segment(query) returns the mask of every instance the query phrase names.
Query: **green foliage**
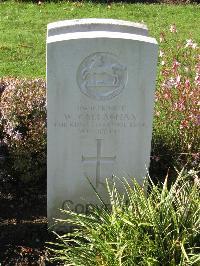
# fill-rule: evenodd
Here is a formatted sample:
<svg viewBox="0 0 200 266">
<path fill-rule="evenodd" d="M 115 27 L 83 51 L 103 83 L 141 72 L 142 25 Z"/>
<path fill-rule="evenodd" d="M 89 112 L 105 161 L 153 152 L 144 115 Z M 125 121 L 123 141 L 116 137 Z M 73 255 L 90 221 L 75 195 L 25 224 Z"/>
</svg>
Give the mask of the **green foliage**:
<svg viewBox="0 0 200 266">
<path fill-rule="evenodd" d="M 200 49 L 198 43 L 190 36 L 186 37 L 185 40 L 181 40 L 180 35 L 180 30 L 173 23 L 166 32 L 161 32 L 159 45 L 160 49 L 158 72 L 154 121 L 153 143 L 155 148 L 161 139 L 164 144 L 168 147 L 168 153 L 173 151 L 173 155 L 178 161 L 178 158 L 186 162 L 192 162 L 193 165 L 198 167 L 200 159 L 199 147 L 200 139 L 199 129 L 200 123 Z M 163 154 L 160 149 L 160 154 Z"/>
<path fill-rule="evenodd" d="M 11 170 L 12 175 L 24 181 L 36 180 L 44 175 L 46 171 L 46 90 L 45 83 L 42 79 L 32 80 L 3 79 L 2 83 L 5 87 L 1 97 L 1 114 L 0 121 L 2 129 L 3 141 L 7 146 L 9 150 L 9 158 L 11 162 Z"/>
<path fill-rule="evenodd" d="M 199 14 L 200 10 L 200 5 L 187 5 L 181 6 L 153 4 L 153 5 L 118 3 L 110 3 L 110 1 L 104 4 L 98 2 L 70 1 L 57 2 L 59 3 L 37 1 L 41 4 L 33 3 L 25 3 L 19 2 L 7 1 L 1 3 L 0 14 L 1 20 L 0 27 L 1 31 L 0 38 L 0 76 L 31 77 L 45 77 L 45 48 L 46 28 L 48 23 L 66 19 L 89 18 L 93 17 L 102 18 L 109 18 L 120 19 L 138 22 L 144 22 L 148 27 L 150 31 L 150 35 L 159 40 L 159 33 L 167 31 L 170 24 L 175 23 L 180 30 L 180 37 L 183 41 L 186 36 L 192 36 L 198 43 L 200 40 L 200 18 Z"/>
<path fill-rule="evenodd" d="M 144 189 L 134 179 L 131 187 L 124 180 L 125 196 L 118 192 L 114 183 L 107 183 L 107 187 L 110 201 L 111 209 L 101 208 L 94 207 L 89 215 L 75 213 L 72 211 L 63 211 L 67 218 L 63 220 L 58 220 L 58 223 L 63 221 L 77 227 L 73 232 L 58 236 L 56 243 L 50 243 L 50 249 L 52 253 L 52 259 L 61 261 L 67 265 L 104 265 L 108 266 L 131 265 L 160 265 L 165 266 L 174 265 L 199 265 L 200 259 L 200 182 L 195 171 L 185 172 L 181 171 L 175 183 L 168 190 L 167 181 L 167 177 L 161 189 L 150 181 L 150 191 L 147 195 Z"/>
<path fill-rule="evenodd" d="M 161 50 L 164 54 L 159 61 L 159 68 L 157 82 L 156 101 L 152 151 L 152 158 L 153 172 L 166 172 L 170 164 L 175 164 L 180 161 L 182 165 L 188 162 L 189 157 L 192 164 L 198 166 L 200 157 L 199 150 L 199 143 L 200 143 L 198 131 L 199 123 L 199 62 L 200 27 L 199 5 L 172 6 L 170 5 L 150 5 L 119 3 L 102 3 L 82 1 L 81 2 L 73 1 L 53 3 L 46 2 L 28 3 L 9 1 L 1 3 L 0 15 L 1 19 L 0 54 L 1 61 L 0 68 L 0 72 L 2 76 L 9 75 L 20 77 L 38 77 L 45 76 L 45 47 L 46 27 L 47 23 L 59 20 L 92 17 L 100 17 L 121 19 L 146 23 L 150 32 L 150 36 L 154 36 L 157 40 L 164 39 L 159 44 Z M 187 43 L 187 39 L 192 39 L 193 44 L 197 43 L 197 47 L 192 46 L 185 47 Z M 172 28 L 176 24 L 178 32 L 169 31 L 170 24 Z M 0 126 L 0 135 L 2 135 L 2 123 Z M 170 84 L 173 86 L 169 89 L 165 86 Z M 179 79 L 181 77 L 180 82 L 176 83 Z"/>
<path fill-rule="evenodd" d="M 153 135 L 151 164 L 150 173 L 159 178 L 163 177 L 171 166 L 183 167 L 186 163 L 190 166 L 198 168 L 200 159 L 199 146 L 200 141 L 199 126 L 200 79 L 199 48 L 196 39 L 191 39 L 191 37 L 185 37 L 182 41 L 182 31 L 173 24 L 166 30 L 160 33 L 160 52 L 158 70 Z M 46 141 L 46 129 L 45 96 L 44 81 L 40 80 L 26 81 L 14 79 L 5 79 L 0 85 L 1 92 L 7 87 L 2 96 L 2 109 L 3 115 L 0 127 L 0 140 L 4 139 L 4 142 L 8 143 L 11 157 L 14 164 L 13 173 L 20 173 L 25 176 L 36 176 L 43 173 L 46 155 L 45 145 Z M 34 97 L 43 102 L 37 102 Z M 38 120 L 42 126 L 37 126 Z"/>
</svg>

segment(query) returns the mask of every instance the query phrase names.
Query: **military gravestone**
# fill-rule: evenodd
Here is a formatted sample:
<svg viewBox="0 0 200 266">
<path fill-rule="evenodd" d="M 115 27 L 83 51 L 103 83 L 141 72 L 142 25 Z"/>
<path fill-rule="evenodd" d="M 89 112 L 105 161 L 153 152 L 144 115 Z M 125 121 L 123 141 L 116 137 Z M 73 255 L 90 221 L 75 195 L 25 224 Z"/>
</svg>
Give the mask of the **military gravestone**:
<svg viewBox="0 0 200 266">
<path fill-rule="evenodd" d="M 88 178 L 99 193 L 103 193 L 105 186 L 105 179 L 115 176 L 131 176 L 136 177 L 140 183 L 146 174 L 149 162 L 151 139 L 155 81 L 157 58 L 157 45 L 156 40 L 147 36 L 147 29 L 144 25 L 120 21 L 100 19 L 78 20 L 53 23 L 48 25 L 47 50 L 47 77 L 48 99 L 48 162 L 48 218 L 50 222 L 53 217 L 60 217 L 58 209 L 64 208 L 65 202 L 72 209 L 78 212 L 87 212 L 87 203 L 97 204 L 97 199 Z"/>
</svg>

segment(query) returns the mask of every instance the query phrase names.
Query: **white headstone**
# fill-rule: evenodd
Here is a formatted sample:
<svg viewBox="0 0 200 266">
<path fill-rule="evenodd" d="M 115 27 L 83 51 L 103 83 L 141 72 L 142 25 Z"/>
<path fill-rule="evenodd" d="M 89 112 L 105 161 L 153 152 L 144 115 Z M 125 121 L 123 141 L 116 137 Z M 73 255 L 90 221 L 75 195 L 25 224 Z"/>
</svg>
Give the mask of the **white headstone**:
<svg viewBox="0 0 200 266">
<path fill-rule="evenodd" d="M 157 57 L 157 44 L 155 39 L 145 36 L 106 30 L 108 31 L 92 31 L 68 33 L 49 36 L 47 40 L 47 77 L 48 99 L 48 159 L 47 163 L 48 171 L 48 218 L 50 222 L 53 217 L 59 217 L 60 213 L 58 209 L 64 208 L 67 203 L 70 208 L 78 212 L 87 212 L 88 203 L 96 204 L 98 201 L 87 177 L 100 194 L 105 188 L 105 179 L 114 176 L 133 176 L 141 183 L 148 169 L 151 144 L 152 124 Z"/>
<path fill-rule="evenodd" d="M 47 35 L 50 36 L 61 34 L 77 32 L 98 31 L 120 32 L 127 33 L 142 35 L 147 36 L 148 34 L 148 30 L 146 26 L 146 25 L 140 23 L 136 23 L 128 21 L 119 20 L 111 19 L 105 19 L 92 18 L 88 19 L 81 19 L 71 20 L 59 21 L 51 23 L 48 24 L 47 31 Z"/>
</svg>

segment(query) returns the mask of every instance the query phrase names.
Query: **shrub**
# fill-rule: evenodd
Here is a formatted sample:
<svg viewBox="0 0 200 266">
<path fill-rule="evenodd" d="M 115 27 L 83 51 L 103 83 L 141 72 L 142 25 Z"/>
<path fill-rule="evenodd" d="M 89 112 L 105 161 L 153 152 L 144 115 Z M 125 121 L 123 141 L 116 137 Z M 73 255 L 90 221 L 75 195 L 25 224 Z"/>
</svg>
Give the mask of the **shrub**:
<svg viewBox="0 0 200 266">
<path fill-rule="evenodd" d="M 42 176 L 43 176 L 46 170 L 46 92 L 45 83 L 42 79 L 28 80 L 7 79 L 1 82 L 5 87 L 1 97 L 1 114 L 2 140 L 8 147 L 11 164 L 12 175 L 16 176 L 23 181 L 36 180 Z"/>
<path fill-rule="evenodd" d="M 107 185 L 111 205 L 112 207 L 110 211 L 105 208 L 100 209 L 94 207 L 89 215 L 75 213 L 71 211 L 63 211 L 66 215 L 66 220 L 57 220 L 57 222 L 66 222 L 77 227 L 73 232 L 58 236 L 57 241 L 50 243 L 50 249 L 52 253 L 52 260 L 57 260 L 67 264 L 64 265 L 98 265 L 117 266 L 122 265 L 126 266 L 135 265 L 180 265 L 184 266 L 189 265 L 199 265 L 200 257 L 200 182 L 197 176 L 197 172 L 193 171 L 185 174 L 183 170 L 169 190 L 167 187 L 167 177 L 162 189 L 151 183 L 151 191 L 147 197 L 143 188 L 134 180 L 132 189 L 124 180 L 127 201 L 118 191 L 113 183 Z"/>
<path fill-rule="evenodd" d="M 153 142 L 154 146 L 153 149 L 156 150 L 156 145 L 160 145 L 161 139 L 164 147 L 168 149 L 168 152 L 162 155 L 164 156 L 168 153 L 175 153 L 173 155 L 176 159 L 181 158 L 182 162 L 186 163 L 190 157 L 193 167 L 199 165 L 200 155 L 199 150 L 200 136 L 199 132 L 200 120 L 200 49 L 195 41 L 195 40 L 190 39 L 183 41 L 179 41 L 179 33 L 175 25 L 171 25 L 169 31 L 170 32 L 161 33 L 160 40 L 160 48 L 158 77 L 156 95 L 155 115 L 154 120 Z M 159 160 L 159 153 L 156 160 Z"/>
</svg>

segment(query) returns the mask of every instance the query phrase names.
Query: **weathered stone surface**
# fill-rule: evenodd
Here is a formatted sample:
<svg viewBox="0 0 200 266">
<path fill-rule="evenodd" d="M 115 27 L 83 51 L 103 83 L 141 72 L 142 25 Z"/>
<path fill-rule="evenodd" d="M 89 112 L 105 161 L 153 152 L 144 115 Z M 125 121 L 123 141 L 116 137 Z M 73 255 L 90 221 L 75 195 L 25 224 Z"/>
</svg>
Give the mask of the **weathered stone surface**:
<svg viewBox="0 0 200 266">
<path fill-rule="evenodd" d="M 89 203 L 94 204 L 98 203 L 96 196 L 87 178 L 91 181 L 92 185 L 103 195 L 105 187 L 105 179 L 114 176 L 136 177 L 140 183 L 146 174 L 149 163 L 151 140 L 155 81 L 157 58 L 157 44 L 155 39 L 145 36 L 119 32 L 99 31 L 86 31 L 48 36 L 47 41 L 47 76 L 48 98 L 48 219 L 59 216 L 58 208 L 66 208 L 67 203 L 74 211 L 87 212 Z"/>
</svg>

